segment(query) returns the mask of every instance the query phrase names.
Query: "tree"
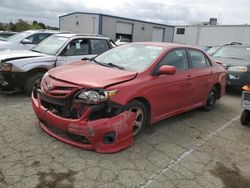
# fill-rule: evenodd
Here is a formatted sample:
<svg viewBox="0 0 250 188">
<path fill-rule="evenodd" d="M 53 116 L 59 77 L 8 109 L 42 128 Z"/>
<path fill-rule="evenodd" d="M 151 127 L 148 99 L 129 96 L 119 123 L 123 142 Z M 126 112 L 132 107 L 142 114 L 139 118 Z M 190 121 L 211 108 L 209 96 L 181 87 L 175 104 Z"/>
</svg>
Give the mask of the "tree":
<svg viewBox="0 0 250 188">
<path fill-rule="evenodd" d="M 16 24 L 16 28 L 18 32 L 23 31 L 30 29 L 30 24 L 26 21 L 24 21 L 21 19 L 20 18 Z"/>
<path fill-rule="evenodd" d="M 46 29 L 46 25 L 40 22 L 38 24 L 42 29 Z"/>
</svg>

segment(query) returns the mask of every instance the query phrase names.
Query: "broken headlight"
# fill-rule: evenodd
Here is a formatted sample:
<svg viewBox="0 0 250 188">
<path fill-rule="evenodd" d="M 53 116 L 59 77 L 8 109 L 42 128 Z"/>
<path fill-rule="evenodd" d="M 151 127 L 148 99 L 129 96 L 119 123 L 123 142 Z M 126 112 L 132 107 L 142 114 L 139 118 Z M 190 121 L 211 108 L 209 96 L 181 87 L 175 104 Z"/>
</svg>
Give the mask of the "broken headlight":
<svg viewBox="0 0 250 188">
<path fill-rule="evenodd" d="M 110 91 L 95 89 L 90 89 L 88 90 L 84 90 L 77 94 L 77 99 L 79 99 L 83 101 L 84 103 L 89 104 L 98 104 L 106 101 L 112 96 L 116 95 L 118 91 L 119 90 L 114 90 Z"/>
<path fill-rule="evenodd" d="M 12 64 L 8 63 L 1 63 L 0 66 L 0 71 L 10 72 L 12 68 Z"/>
</svg>

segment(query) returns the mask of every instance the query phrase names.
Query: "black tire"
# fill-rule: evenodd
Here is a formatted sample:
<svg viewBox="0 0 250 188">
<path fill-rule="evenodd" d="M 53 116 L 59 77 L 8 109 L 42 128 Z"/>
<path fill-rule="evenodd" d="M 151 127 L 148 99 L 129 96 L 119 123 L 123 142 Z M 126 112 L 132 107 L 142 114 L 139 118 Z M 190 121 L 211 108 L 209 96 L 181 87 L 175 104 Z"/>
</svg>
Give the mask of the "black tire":
<svg viewBox="0 0 250 188">
<path fill-rule="evenodd" d="M 143 131 L 146 126 L 146 125 L 148 121 L 148 115 L 147 110 L 144 104 L 141 102 L 137 100 L 133 100 L 126 105 L 124 109 L 128 111 L 130 111 L 138 113 L 137 115 L 138 115 L 136 120 L 134 124 L 133 131 L 133 136 L 136 136 Z"/>
<path fill-rule="evenodd" d="M 33 88 L 35 84 L 40 82 L 42 78 L 45 73 L 37 72 L 39 73 L 35 73 L 31 75 L 27 78 L 26 79 L 24 83 L 24 91 L 27 96 L 31 96 L 31 94 L 33 90 Z"/>
<path fill-rule="evenodd" d="M 239 120 L 241 120 L 241 124 L 247 126 L 249 126 L 250 122 L 250 111 L 246 110 L 244 110 L 241 115 L 241 119 Z"/>
<path fill-rule="evenodd" d="M 207 98 L 207 102 L 205 106 L 203 108 L 204 111 L 210 111 L 214 108 L 217 98 L 217 93 L 218 93 L 216 88 L 214 86 L 213 88 L 209 93 Z"/>
</svg>

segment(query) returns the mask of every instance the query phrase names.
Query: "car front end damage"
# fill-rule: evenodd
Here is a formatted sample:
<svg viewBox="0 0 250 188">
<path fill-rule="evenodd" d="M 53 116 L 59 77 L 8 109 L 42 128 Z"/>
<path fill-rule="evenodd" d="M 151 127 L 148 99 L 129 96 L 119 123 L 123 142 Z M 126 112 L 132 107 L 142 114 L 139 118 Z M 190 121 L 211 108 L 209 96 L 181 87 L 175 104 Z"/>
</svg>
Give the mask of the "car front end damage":
<svg viewBox="0 0 250 188">
<path fill-rule="evenodd" d="M 89 93 L 90 89 L 81 89 L 75 85 L 67 83 L 63 83 L 50 77 L 49 79 L 49 83 L 43 80 L 40 87 L 35 87 L 32 96 L 32 104 L 36 115 L 39 120 L 40 128 L 51 136 L 67 144 L 80 148 L 90 150 L 94 150 L 100 153 L 110 153 L 117 152 L 130 146 L 133 142 L 133 125 L 137 115 L 134 112 L 124 111 L 122 105 L 113 102 L 109 99 L 104 101 L 104 97 L 99 103 L 89 103 L 84 100 L 85 95 L 83 94 Z"/>
</svg>

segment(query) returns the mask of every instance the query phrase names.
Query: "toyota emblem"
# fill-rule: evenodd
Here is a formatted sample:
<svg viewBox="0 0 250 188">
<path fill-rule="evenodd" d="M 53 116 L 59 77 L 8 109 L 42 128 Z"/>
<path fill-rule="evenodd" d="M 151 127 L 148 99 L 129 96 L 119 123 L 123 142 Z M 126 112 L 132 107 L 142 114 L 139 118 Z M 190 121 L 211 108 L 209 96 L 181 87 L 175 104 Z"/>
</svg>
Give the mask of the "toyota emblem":
<svg viewBox="0 0 250 188">
<path fill-rule="evenodd" d="M 47 90 L 50 91 L 52 89 L 53 85 L 51 83 L 47 83 Z"/>
</svg>

